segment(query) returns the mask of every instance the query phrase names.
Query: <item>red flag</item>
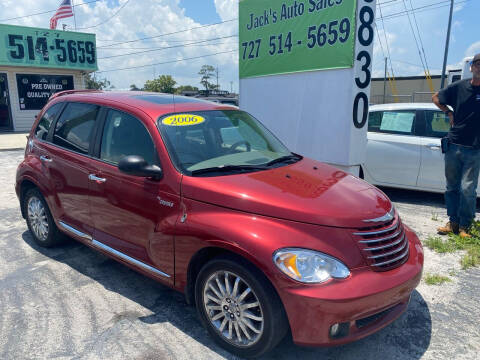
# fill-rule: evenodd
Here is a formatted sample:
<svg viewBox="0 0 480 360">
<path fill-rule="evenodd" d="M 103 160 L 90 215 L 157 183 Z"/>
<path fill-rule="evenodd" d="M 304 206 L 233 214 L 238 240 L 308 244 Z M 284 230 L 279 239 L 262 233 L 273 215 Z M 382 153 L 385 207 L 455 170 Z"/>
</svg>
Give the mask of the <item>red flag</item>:
<svg viewBox="0 0 480 360">
<path fill-rule="evenodd" d="M 58 19 L 67 18 L 73 16 L 73 11 L 71 3 L 71 0 L 63 0 L 56 12 L 52 17 L 50 20 L 50 29 L 56 29 Z"/>
</svg>

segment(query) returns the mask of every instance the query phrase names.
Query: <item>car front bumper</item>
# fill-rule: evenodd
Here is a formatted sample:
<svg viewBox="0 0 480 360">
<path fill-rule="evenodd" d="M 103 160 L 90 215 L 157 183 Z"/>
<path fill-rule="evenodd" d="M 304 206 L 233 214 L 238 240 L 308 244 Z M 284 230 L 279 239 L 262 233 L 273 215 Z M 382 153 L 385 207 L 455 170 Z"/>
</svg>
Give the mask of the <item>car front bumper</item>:
<svg viewBox="0 0 480 360">
<path fill-rule="evenodd" d="M 423 251 L 420 241 L 414 232 L 405 226 L 406 233 L 410 246 L 410 253 L 407 262 L 395 269 L 383 272 L 374 272 L 368 267 L 352 270 L 350 277 L 344 280 L 333 280 L 324 284 L 309 286 L 299 284 L 291 287 L 282 288 L 279 292 L 288 316 L 294 342 L 299 345 L 310 346 L 330 346 L 343 344 L 360 339 L 373 333 L 388 325 L 400 316 L 407 308 L 411 294 L 420 281 L 423 268 Z M 333 324 L 340 324 L 338 335 L 332 337 L 330 333 Z"/>
</svg>

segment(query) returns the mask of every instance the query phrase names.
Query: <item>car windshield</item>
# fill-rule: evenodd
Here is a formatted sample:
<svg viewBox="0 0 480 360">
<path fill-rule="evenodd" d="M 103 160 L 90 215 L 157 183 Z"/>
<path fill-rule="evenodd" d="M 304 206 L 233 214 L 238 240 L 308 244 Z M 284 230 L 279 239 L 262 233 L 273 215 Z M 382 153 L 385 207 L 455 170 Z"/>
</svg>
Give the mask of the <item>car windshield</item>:
<svg viewBox="0 0 480 360">
<path fill-rule="evenodd" d="M 242 172 L 258 171 L 298 161 L 301 157 L 292 153 L 271 133 L 260 123 L 246 112 L 235 110 L 212 110 L 169 114 L 158 119 L 158 126 L 172 160 L 177 169 L 186 175 L 197 176 L 216 176 Z"/>
</svg>

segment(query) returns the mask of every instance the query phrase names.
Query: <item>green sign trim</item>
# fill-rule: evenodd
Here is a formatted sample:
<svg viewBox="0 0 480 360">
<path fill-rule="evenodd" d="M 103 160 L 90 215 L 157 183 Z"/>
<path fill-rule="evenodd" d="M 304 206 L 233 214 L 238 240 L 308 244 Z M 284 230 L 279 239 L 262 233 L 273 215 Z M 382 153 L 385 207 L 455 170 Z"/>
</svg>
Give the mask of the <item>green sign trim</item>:
<svg viewBox="0 0 480 360">
<path fill-rule="evenodd" d="M 96 48 L 96 41 L 95 34 L 91 34 L 68 31 L 51 30 L 47 29 L 17 26 L 0 24 L 0 65 L 28 67 L 55 68 L 94 71 L 98 70 Z"/>
<path fill-rule="evenodd" d="M 269 75 L 301 72 L 328 69 L 351 68 L 354 63 L 354 52 L 356 28 L 356 0 L 239 0 L 239 66 L 240 78 L 245 78 Z"/>
</svg>

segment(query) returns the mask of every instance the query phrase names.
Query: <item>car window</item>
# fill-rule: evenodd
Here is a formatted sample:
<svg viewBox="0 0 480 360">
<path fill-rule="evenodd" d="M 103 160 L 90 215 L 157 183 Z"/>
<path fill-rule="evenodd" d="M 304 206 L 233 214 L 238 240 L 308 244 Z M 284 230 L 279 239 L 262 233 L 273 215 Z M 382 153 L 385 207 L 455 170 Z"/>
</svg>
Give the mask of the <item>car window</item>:
<svg viewBox="0 0 480 360">
<path fill-rule="evenodd" d="M 255 119 L 245 112 L 234 110 L 211 110 L 167 115 L 159 119 L 158 125 L 170 155 L 177 169 L 187 174 L 197 170 L 213 167 L 220 167 L 228 165 L 235 166 L 245 166 L 264 165 L 277 158 L 292 155 L 288 149 Z"/>
<path fill-rule="evenodd" d="M 99 108 L 99 106 L 91 104 L 75 103 L 69 103 L 62 114 L 56 125 L 53 139 L 53 143 L 65 148 L 84 154 L 88 154 L 88 152 L 97 115 Z"/>
<path fill-rule="evenodd" d="M 155 148 L 150 135 L 141 121 L 132 116 L 122 112 L 114 110 L 110 110 L 107 116 L 102 137 L 100 156 L 101 159 L 116 165 L 124 157 L 130 155 L 135 155 L 143 157 L 149 164 L 156 164 Z"/>
<path fill-rule="evenodd" d="M 48 134 L 52 123 L 57 116 L 59 112 L 62 108 L 63 103 L 57 103 L 45 111 L 36 128 L 35 132 L 35 136 L 40 139 L 46 140 Z"/>
<path fill-rule="evenodd" d="M 426 127 L 426 137 L 432 137 L 441 138 L 447 135 L 447 134 L 450 129 L 449 117 L 442 112 L 438 111 L 425 111 Z"/>
<path fill-rule="evenodd" d="M 413 134 L 416 112 L 414 111 L 372 111 L 369 115 L 368 131 L 377 132 L 408 135 Z"/>
</svg>

